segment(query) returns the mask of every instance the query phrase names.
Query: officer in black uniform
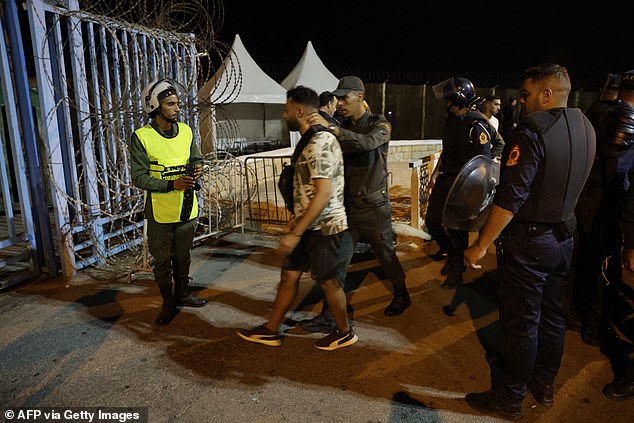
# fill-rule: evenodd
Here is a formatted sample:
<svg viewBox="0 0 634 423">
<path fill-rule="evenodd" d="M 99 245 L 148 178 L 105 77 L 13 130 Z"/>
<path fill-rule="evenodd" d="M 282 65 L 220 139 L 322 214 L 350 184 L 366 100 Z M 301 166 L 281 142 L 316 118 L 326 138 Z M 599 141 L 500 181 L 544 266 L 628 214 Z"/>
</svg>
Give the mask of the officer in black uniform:
<svg viewBox="0 0 634 423">
<path fill-rule="evenodd" d="M 611 256 L 610 273 L 618 272 L 609 276 L 620 279 L 621 266 L 619 248 L 621 233 L 619 224 L 620 216 L 619 198 L 623 198 L 623 185 L 626 180 L 627 169 L 620 171 L 620 176 L 616 179 L 619 162 L 623 162 L 625 150 L 622 140 L 624 135 L 618 123 L 627 107 L 618 97 L 621 75 L 609 74 L 599 99 L 592 104 L 586 113 L 595 130 L 597 137 L 597 152 L 591 172 L 579 198 L 575 212 L 577 219 L 574 262 L 574 275 L 572 287 L 572 308 L 568 321 L 581 324 L 581 336 L 584 342 L 593 345 L 600 345 L 600 325 L 603 303 L 604 272 L 602 268 L 604 261 Z"/>
<path fill-rule="evenodd" d="M 392 213 L 387 184 L 388 172 L 388 149 L 391 133 L 391 124 L 383 115 L 369 113 L 364 106 L 365 88 L 361 79 L 355 76 L 346 76 L 340 80 L 337 89 L 332 93 L 338 98 L 337 111 L 345 118 L 340 127 L 329 123 L 317 113 L 311 120 L 311 125 L 327 126 L 338 139 L 344 155 L 346 208 L 348 215 L 348 222 L 353 234 L 353 239 L 355 243 L 362 238 L 371 246 L 387 278 L 393 285 L 393 299 L 384 310 L 385 316 L 396 316 L 401 314 L 410 306 L 411 301 L 405 282 L 405 273 L 395 252 L 395 237 L 391 219 Z"/>
<path fill-rule="evenodd" d="M 465 231 L 445 228 L 442 223 L 442 214 L 446 198 L 461 168 L 474 156 L 481 155 L 491 158 L 492 129 L 486 117 L 474 107 L 483 100 L 476 96 L 473 84 L 467 79 L 460 77 L 454 77 L 433 86 L 433 91 L 437 98 L 446 99 L 448 112 L 442 143 L 442 153 L 431 177 L 429 185 L 430 196 L 425 221 L 429 233 L 441 248 L 436 255 L 438 259 L 445 252 L 448 256 L 447 262 L 442 272 L 448 276 L 440 287 L 451 290 L 462 283 L 462 274 L 465 270 L 463 259 L 463 252 L 468 246 L 469 232 Z"/>
<path fill-rule="evenodd" d="M 496 239 L 501 324 L 505 335 L 502 378 L 490 391 L 467 394 L 466 401 L 475 409 L 514 419 L 522 417 L 522 402 L 528 389 L 540 404 L 550 404 L 554 401 L 553 384 L 561 363 L 566 328 L 565 289 L 572 260 L 575 205 L 588 176 L 595 156 L 595 131 L 581 110 L 566 108 L 571 86 L 567 70 L 559 65 L 546 64 L 525 70 L 520 94 L 526 115 L 508 141 L 505 164 L 490 213 L 477 241 L 464 252 L 465 264 L 472 268 L 481 268 L 477 263 Z"/>
<path fill-rule="evenodd" d="M 593 235 L 590 240 L 600 247 L 595 253 L 603 260 L 591 262 L 592 267 L 586 268 L 598 288 L 596 298 L 602 306 L 599 321 L 599 336 L 601 352 L 609 358 L 615 379 L 603 388 L 603 393 L 610 399 L 619 400 L 634 398 L 634 298 L 631 273 L 625 279 L 622 270 L 623 263 L 628 271 L 634 270 L 634 168 L 634 86 L 634 71 L 629 71 L 623 74 L 617 98 L 610 106 L 604 108 L 604 112 L 596 122 L 598 151 L 597 156 L 603 178 L 604 192 L 593 222 Z"/>
</svg>

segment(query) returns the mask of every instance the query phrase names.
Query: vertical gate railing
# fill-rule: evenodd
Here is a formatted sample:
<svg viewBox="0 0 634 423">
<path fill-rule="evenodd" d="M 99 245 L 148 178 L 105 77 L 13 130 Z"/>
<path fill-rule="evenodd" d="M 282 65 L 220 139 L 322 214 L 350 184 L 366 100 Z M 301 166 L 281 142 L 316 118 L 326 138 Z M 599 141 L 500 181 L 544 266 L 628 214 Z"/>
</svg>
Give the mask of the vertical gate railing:
<svg viewBox="0 0 634 423">
<path fill-rule="evenodd" d="M 290 217 L 283 198 L 280 193 L 277 185 L 281 171 L 284 165 L 290 163 L 291 157 L 287 155 L 277 156 L 270 156 L 259 154 L 258 155 L 248 156 L 245 159 L 246 188 L 248 195 L 248 216 L 245 218 L 254 226 L 265 230 L 267 225 L 281 225 L 285 226 Z"/>
<path fill-rule="evenodd" d="M 71 1 L 69 9 L 56 7 L 39 0 L 27 1 L 43 126 L 47 165 L 45 170 L 51 186 L 56 231 L 64 275 L 69 278 L 77 270 L 94 264 L 101 265 L 110 257 L 143 242 L 143 194 L 130 183 L 127 143 L 131 133 L 147 122 L 141 108 L 140 90 L 152 80 L 167 77 L 182 83 L 185 91 L 181 96 L 182 119 L 193 128 L 196 142 L 200 143 L 196 102 L 197 84 L 197 54 L 192 35 L 176 34 L 119 23 L 106 17 L 89 15 L 78 10 L 77 1 Z"/>
<path fill-rule="evenodd" d="M 9 52 L 4 41 L 5 27 L 0 19 L 0 34 L 3 38 L 0 48 L 0 74 L 6 77 L 1 77 L 0 96 L 0 183 L 0 288 L 1 289 L 37 275 L 40 267 L 36 255 L 37 249 L 35 223 L 31 212 L 32 208 L 28 180 L 24 175 L 28 175 L 25 154 L 26 149 L 23 144 L 20 127 L 26 132 L 27 125 L 21 120 L 31 115 L 28 107 L 18 108 L 14 90 L 20 83 L 13 80 L 10 68 L 20 68 L 20 64 L 10 60 Z M 28 141 L 35 145 L 35 131 L 32 125 L 32 134 Z M 19 94 L 28 96 L 29 93 L 25 86 Z M 5 19 L 12 19 L 11 11 L 7 9 Z M 21 116 L 24 111 L 28 111 L 28 116 Z"/>
</svg>

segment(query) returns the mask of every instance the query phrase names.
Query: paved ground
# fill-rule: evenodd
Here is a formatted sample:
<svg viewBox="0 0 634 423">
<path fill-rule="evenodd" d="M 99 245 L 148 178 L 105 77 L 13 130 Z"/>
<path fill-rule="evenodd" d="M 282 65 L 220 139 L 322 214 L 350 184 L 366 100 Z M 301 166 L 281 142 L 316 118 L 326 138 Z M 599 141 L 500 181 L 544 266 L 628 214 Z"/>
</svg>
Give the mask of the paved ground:
<svg viewBox="0 0 634 423">
<path fill-rule="evenodd" d="M 206 242 L 194 249 L 193 282 L 210 304 L 201 309 L 183 309 L 169 327 L 159 328 L 152 324 L 160 306 L 160 295 L 148 275 L 136 275 L 131 285 L 123 274 L 84 272 L 70 282 L 51 280 L 28 284 L 0 295 L 0 407 L 148 407 L 150 422 L 465 422 L 498 421 L 472 411 L 463 399 L 465 393 L 488 389 L 492 372 L 485 358 L 487 352 L 501 348 L 501 332 L 497 316 L 493 274 L 494 256 L 489 254 L 483 263 L 489 270 L 467 272 L 465 286 L 456 291 L 441 291 L 440 264 L 426 257 L 436 249 L 432 243 L 417 249 L 415 241 L 401 243 L 399 255 L 406 270 L 413 303 L 403 316 L 388 319 L 381 311 L 392 297 L 373 259 L 356 255 L 348 280 L 350 311 L 360 342 L 352 347 L 332 352 L 319 351 L 311 345 L 317 336 L 292 326 L 294 321 L 317 313 L 318 291 L 310 280 L 305 281 L 290 318 L 284 345 L 279 349 L 247 343 L 235 336 L 235 329 L 262 323 L 268 314 L 279 275 L 279 258 L 274 255 L 275 237 L 236 233 Z M 608 363 L 597 349 L 581 342 L 576 332 L 568 332 L 562 369 L 556 383 L 555 405 L 551 408 L 537 406 L 530 394 L 524 402 L 524 422 L 634 422 L 634 401 L 612 402 L 601 394 L 602 387 L 612 379 Z M 443 313 L 443 306 L 451 304 L 456 308 L 454 317 Z"/>
</svg>

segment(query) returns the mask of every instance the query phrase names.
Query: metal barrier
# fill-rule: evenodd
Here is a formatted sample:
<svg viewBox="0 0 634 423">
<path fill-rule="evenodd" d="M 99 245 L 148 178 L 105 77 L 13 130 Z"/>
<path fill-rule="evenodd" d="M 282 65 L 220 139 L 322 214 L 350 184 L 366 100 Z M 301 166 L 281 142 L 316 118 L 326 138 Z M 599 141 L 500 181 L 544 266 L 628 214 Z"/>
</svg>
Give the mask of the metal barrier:
<svg viewBox="0 0 634 423">
<path fill-rule="evenodd" d="M 411 174 L 411 216 L 410 225 L 417 229 L 422 229 L 424 220 L 426 213 L 429 198 L 428 187 L 431 176 L 440 156 L 440 152 L 436 154 L 431 154 L 415 161 L 410 162 Z"/>
<path fill-rule="evenodd" d="M 259 155 L 257 156 L 249 156 L 244 159 L 245 165 L 246 187 L 248 194 L 248 214 L 245 218 L 255 230 L 269 231 L 271 226 L 285 226 L 289 220 L 290 214 L 278 189 L 277 183 L 284 164 L 290 163 L 290 155 L 265 156 Z M 411 214 L 410 225 L 417 229 L 422 229 L 424 217 L 426 213 L 429 196 L 428 191 L 429 180 L 440 155 L 441 152 L 425 156 L 417 160 L 410 162 L 411 174 Z"/>
<path fill-rule="evenodd" d="M 249 221 L 251 226 L 262 231 L 269 231 L 270 225 L 277 226 L 285 226 L 290 218 L 290 214 L 278 189 L 277 184 L 283 166 L 290 163 L 291 156 L 285 155 L 283 156 L 249 156 L 245 158 L 246 187 L 248 195 L 248 216 L 244 219 Z"/>
<path fill-rule="evenodd" d="M 249 189 L 244 185 L 246 180 L 242 162 L 233 158 L 207 160 L 204 169 L 203 174 L 200 179 L 201 189 L 198 194 L 199 206 L 199 216 L 194 240 L 198 241 L 218 234 L 229 229 L 241 228 L 244 223 L 244 200 L 249 197 L 244 194 Z"/>
</svg>

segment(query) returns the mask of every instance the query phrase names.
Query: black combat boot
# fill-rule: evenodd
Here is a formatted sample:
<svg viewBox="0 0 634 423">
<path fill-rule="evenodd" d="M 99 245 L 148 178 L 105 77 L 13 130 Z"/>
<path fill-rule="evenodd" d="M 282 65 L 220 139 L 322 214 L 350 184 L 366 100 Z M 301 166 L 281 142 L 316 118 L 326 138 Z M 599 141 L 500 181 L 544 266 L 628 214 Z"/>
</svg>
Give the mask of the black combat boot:
<svg viewBox="0 0 634 423">
<path fill-rule="evenodd" d="M 501 387 L 500 389 L 477 393 L 468 393 L 465 398 L 466 402 L 473 408 L 479 411 L 489 414 L 495 414 L 509 419 L 516 420 L 522 417 L 522 402 L 520 401 L 509 398 Z"/>
<path fill-rule="evenodd" d="M 449 272 L 445 280 L 441 285 L 441 288 L 447 290 L 454 289 L 461 285 L 462 285 L 463 281 L 462 276 L 462 272 Z"/>
<path fill-rule="evenodd" d="M 176 286 L 176 305 L 179 306 L 196 307 L 200 307 L 204 306 L 208 301 L 194 294 L 189 290 L 188 286 L 189 280 L 190 280 L 188 276 L 182 276 L 177 279 L 175 286 Z"/>
<path fill-rule="evenodd" d="M 176 314 L 176 304 L 173 292 L 172 293 L 171 287 L 167 288 L 162 288 L 160 289 L 163 300 L 162 310 L 157 316 L 155 320 L 155 324 L 159 326 L 166 326 L 172 321 Z"/>
<path fill-rule="evenodd" d="M 384 311 L 384 315 L 391 317 L 401 315 L 411 304 L 411 300 L 407 288 L 403 287 L 395 291 L 394 296 L 390 304 L 386 307 Z"/>
</svg>

